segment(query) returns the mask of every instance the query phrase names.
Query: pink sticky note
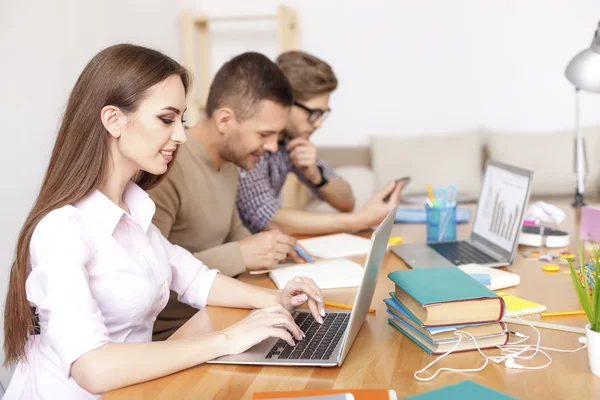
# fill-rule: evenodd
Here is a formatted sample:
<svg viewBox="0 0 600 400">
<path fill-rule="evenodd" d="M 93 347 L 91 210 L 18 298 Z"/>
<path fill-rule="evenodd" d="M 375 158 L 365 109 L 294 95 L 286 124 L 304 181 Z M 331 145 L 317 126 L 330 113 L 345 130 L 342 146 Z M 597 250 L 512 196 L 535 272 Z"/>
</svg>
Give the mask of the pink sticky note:
<svg viewBox="0 0 600 400">
<path fill-rule="evenodd" d="M 600 210 L 592 207 L 583 207 L 581 211 L 581 215 L 580 232 L 579 236 L 581 240 L 590 240 L 600 244 Z"/>
</svg>

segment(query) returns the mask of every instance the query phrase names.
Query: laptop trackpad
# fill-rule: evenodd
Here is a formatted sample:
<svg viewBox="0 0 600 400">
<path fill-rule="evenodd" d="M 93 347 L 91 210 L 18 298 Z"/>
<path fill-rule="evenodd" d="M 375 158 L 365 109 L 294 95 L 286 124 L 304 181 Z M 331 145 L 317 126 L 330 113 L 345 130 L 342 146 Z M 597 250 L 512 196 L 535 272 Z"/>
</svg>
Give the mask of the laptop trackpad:
<svg viewBox="0 0 600 400">
<path fill-rule="evenodd" d="M 254 346 L 244 352 L 239 354 L 219 357 L 211 361 L 216 362 L 248 363 L 260 361 L 264 361 L 266 356 L 269 351 L 275 344 L 278 340 L 278 338 L 269 338 Z"/>
<path fill-rule="evenodd" d="M 392 251 L 399 256 L 410 266 L 414 268 L 429 268 L 455 265 L 453 263 L 442 256 L 434 250 L 425 244 L 419 243 L 409 243 L 392 247 Z"/>
</svg>

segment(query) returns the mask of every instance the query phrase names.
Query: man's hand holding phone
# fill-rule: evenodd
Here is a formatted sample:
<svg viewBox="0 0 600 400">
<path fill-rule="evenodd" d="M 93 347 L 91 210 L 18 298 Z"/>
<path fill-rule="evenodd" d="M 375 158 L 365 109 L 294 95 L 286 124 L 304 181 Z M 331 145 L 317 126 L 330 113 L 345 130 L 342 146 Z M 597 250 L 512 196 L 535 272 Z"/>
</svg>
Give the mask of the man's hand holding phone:
<svg viewBox="0 0 600 400">
<path fill-rule="evenodd" d="M 384 203 L 389 201 L 392 194 L 396 188 L 400 185 L 402 186 L 400 190 L 401 190 L 408 185 L 411 180 L 410 176 L 406 176 L 395 180 L 395 183 L 394 190 L 390 191 L 383 199 Z"/>
</svg>

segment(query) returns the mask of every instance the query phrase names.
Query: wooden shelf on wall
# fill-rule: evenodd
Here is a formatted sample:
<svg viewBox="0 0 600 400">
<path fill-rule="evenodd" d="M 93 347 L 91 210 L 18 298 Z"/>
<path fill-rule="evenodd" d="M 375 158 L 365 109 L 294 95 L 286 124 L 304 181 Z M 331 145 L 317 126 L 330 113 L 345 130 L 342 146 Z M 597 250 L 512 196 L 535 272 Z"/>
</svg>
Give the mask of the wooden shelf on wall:
<svg viewBox="0 0 600 400">
<path fill-rule="evenodd" d="M 191 125 L 197 122 L 205 108 L 211 81 L 210 60 L 210 25 L 217 23 L 227 23 L 273 21 L 277 23 L 277 30 L 278 52 L 300 49 L 299 28 L 299 23 L 297 11 L 287 6 L 281 5 L 276 14 L 221 16 L 211 16 L 201 13 L 196 13 L 190 10 L 184 10 L 180 18 L 180 24 L 183 48 L 183 63 L 186 68 L 191 71 L 195 79 L 193 85 L 188 93 L 187 108 L 188 106 L 187 118 Z"/>
</svg>

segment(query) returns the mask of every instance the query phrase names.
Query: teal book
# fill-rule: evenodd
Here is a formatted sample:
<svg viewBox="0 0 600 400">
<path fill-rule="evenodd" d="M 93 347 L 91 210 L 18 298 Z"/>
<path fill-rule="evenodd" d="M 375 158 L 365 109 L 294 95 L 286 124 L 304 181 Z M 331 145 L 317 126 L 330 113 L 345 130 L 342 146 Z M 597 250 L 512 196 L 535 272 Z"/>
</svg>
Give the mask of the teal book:
<svg viewBox="0 0 600 400">
<path fill-rule="evenodd" d="M 396 285 L 394 298 L 404 306 L 415 319 L 421 323 L 423 327 L 446 325 L 470 324 L 502 321 L 504 317 L 505 307 L 503 299 L 454 265 L 449 267 L 415 269 L 391 272 L 388 277 Z"/>
<path fill-rule="evenodd" d="M 454 385 L 449 385 L 442 388 L 406 398 L 405 400 L 447 400 L 451 399 L 468 400 L 479 400 L 483 399 L 488 400 L 517 400 L 517 399 L 477 383 L 469 380 L 466 380 Z"/>
</svg>

